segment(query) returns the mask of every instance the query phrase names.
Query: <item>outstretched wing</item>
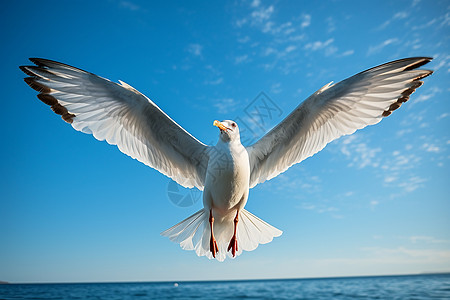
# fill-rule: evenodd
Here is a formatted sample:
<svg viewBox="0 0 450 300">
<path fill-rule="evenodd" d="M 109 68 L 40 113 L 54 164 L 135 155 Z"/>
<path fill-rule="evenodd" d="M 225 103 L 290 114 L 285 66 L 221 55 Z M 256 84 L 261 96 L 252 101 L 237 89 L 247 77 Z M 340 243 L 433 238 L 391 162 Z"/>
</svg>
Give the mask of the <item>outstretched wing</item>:
<svg viewBox="0 0 450 300">
<path fill-rule="evenodd" d="M 31 77 L 24 78 L 28 85 L 39 92 L 38 99 L 51 106 L 52 111 L 58 114 L 76 130 L 92 134 L 99 140 L 106 140 L 109 144 L 116 145 L 124 153 L 155 169 L 168 176 L 184 187 L 203 189 L 208 158 L 208 147 L 196 139 L 176 123 L 148 98 L 130 86 L 125 83 L 118 84 L 93 74 L 65 64 L 45 59 L 32 58 L 31 61 L 37 66 L 20 66 L 21 70 Z"/>
<path fill-rule="evenodd" d="M 407 101 L 412 93 L 424 83 L 419 80 L 433 73 L 432 71 L 415 69 L 429 62 L 433 58 L 421 57 L 403 59 L 387 63 L 370 69 L 353 76 L 334 85 L 327 85 L 316 92 L 303 102 L 286 118 L 258 141 L 247 148 L 249 154 L 251 171 L 250 182 L 251 187 L 270 179 L 285 171 L 291 166 L 313 155 L 324 148 L 326 144 L 344 135 L 351 134 L 357 130 L 380 122 L 382 118 L 388 116 L 403 103 Z"/>
</svg>

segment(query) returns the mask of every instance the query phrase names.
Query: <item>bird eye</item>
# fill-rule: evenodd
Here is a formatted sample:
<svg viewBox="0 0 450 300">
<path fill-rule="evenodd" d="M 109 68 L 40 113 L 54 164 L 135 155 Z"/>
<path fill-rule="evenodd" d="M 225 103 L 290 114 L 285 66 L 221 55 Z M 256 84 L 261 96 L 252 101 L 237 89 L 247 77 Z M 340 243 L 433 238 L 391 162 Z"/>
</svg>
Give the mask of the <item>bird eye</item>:
<svg viewBox="0 0 450 300">
<path fill-rule="evenodd" d="M 236 123 L 232 123 L 232 125 L 231 123 L 232 127 L 236 127 Z"/>
</svg>

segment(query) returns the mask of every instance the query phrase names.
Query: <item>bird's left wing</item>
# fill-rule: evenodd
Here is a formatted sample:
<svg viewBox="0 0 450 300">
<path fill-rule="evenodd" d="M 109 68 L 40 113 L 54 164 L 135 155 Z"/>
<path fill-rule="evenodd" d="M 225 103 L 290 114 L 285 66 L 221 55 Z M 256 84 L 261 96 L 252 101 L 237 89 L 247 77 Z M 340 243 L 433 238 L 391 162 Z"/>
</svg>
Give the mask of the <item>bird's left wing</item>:
<svg viewBox="0 0 450 300">
<path fill-rule="evenodd" d="M 247 148 L 249 154 L 251 174 L 250 179 L 250 188 L 272 178 L 283 172 L 293 165 L 313 155 L 324 148 L 326 144 L 343 135 L 347 135 L 367 126 L 380 122 L 382 118 L 388 116 L 403 103 L 407 101 L 412 93 L 424 83 L 419 80 L 433 73 L 428 70 L 421 70 L 417 68 L 429 62 L 432 58 L 421 57 L 403 59 L 387 63 L 370 69 L 355 75 L 332 86 L 327 85 L 312 95 L 302 103 L 286 118 L 258 141 Z"/>
<path fill-rule="evenodd" d="M 61 63 L 45 59 L 31 58 L 35 66 L 22 66 L 21 70 L 31 77 L 24 78 L 28 85 L 39 92 L 38 98 L 49 106 L 76 130 L 92 134 L 99 140 L 106 140 L 109 144 L 117 145 L 120 151 L 161 172 L 185 187 L 203 189 L 208 158 L 208 147 L 196 139 L 175 122 L 148 98 L 124 82 L 120 85 L 83 70 Z"/>
</svg>

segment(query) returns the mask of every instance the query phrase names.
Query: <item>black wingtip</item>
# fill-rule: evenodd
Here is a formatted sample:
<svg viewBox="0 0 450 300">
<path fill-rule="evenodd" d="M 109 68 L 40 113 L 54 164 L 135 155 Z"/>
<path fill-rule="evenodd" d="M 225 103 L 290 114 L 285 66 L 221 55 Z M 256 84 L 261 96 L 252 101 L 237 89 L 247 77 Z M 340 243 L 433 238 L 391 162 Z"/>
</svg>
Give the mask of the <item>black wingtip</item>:
<svg viewBox="0 0 450 300">
<path fill-rule="evenodd" d="M 28 68 L 32 66 L 19 66 L 20 70 L 26 74 L 26 75 L 30 76 L 34 76 L 36 75 L 27 69 Z"/>
<path fill-rule="evenodd" d="M 430 62 L 433 58 L 431 57 L 419 57 L 416 59 L 420 59 L 415 63 L 410 65 L 404 69 L 406 71 L 413 70 L 418 68 Z"/>
<path fill-rule="evenodd" d="M 33 63 L 38 66 L 46 66 L 43 63 L 44 60 L 45 62 L 45 59 L 39 58 L 32 58 L 34 57 L 28 59 Z"/>
<path fill-rule="evenodd" d="M 23 79 L 31 88 L 41 93 L 45 93 L 47 94 L 51 92 L 51 89 L 44 85 L 40 83 L 35 80 L 35 77 L 27 77 Z"/>
<path fill-rule="evenodd" d="M 57 68 L 68 69 L 76 71 L 86 73 L 90 73 L 88 72 L 73 66 L 56 61 L 48 59 L 41 58 L 37 58 L 33 57 L 35 58 L 29 58 L 30 61 L 34 63 L 37 67 L 46 68 Z"/>
<path fill-rule="evenodd" d="M 38 73 L 47 72 L 48 68 L 58 66 L 66 68 L 73 68 L 73 67 L 54 61 L 49 60 L 40 58 L 29 58 L 30 61 L 36 65 L 32 66 L 19 66 L 20 70 L 21 70 L 30 77 L 24 78 L 24 81 L 33 89 L 39 92 L 37 96 L 39 100 L 46 104 L 50 106 L 53 112 L 61 116 L 64 121 L 72 125 L 73 119 L 77 116 L 67 111 L 67 108 L 61 105 L 56 98 L 49 94 L 53 91 L 48 87 L 38 81 L 41 77 Z M 37 73 L 32 72 L 36 70 Z"/>
</svg>

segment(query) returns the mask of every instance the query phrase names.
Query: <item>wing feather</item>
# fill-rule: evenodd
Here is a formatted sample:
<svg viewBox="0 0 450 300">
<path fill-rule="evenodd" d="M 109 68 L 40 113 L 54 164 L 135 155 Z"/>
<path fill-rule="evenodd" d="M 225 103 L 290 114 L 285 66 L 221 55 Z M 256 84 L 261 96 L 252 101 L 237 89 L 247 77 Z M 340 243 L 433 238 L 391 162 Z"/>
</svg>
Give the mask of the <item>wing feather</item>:
<svg viewBox="0 0 450 300">
<path fill-rule="evenodd" d="M 382 118 L 388 116 L 402 105 L 416 89 L 424 83 L 419 80 L 433 73 L 429 70 L 416 69 L 432 60 L 425 56 L 398 60 L 375 67 L 355 75 L 334 85 L 326 85 L 303 102 L 286 118 L 258 141 L 247 148 L 249 154 L 251 171 L 250 182 L 251 187 L 270 179 L 285 171 L 291 166 L 313 155 L 325 147 L 328 143 L 341 136 L 351 134 L 357 130 L 380 122 Z"/>
<path fill-rule="evenodd" d="M 39 92 L 38 98 L 49 106 L 76 130 L 93 135 L 97 140 L 106 140 L 109 144 L 117 145 L 120 151 L 168 176 L 185 187 L 196 187 L 202 190 L 204 186 L 205 175 L 208 158 L 208 147 L 197 140 L 169 117 L 149 99 L 126 83 L 117 84 L 93 74 L 71 66 L 50 60 L 37 58 L 30 58 L 35 65 L 20 67 L 29 77 L 25 78 L 26 83 Z"/>
</svg>

